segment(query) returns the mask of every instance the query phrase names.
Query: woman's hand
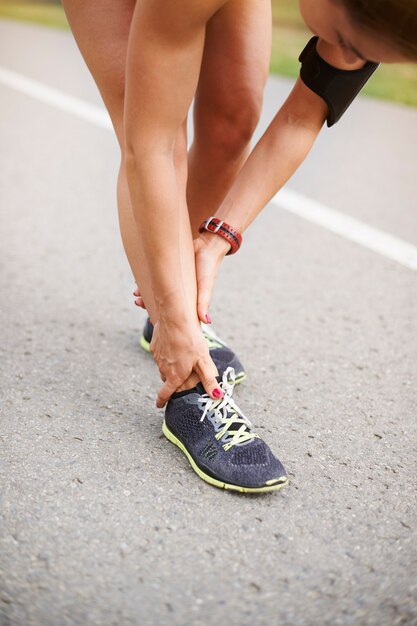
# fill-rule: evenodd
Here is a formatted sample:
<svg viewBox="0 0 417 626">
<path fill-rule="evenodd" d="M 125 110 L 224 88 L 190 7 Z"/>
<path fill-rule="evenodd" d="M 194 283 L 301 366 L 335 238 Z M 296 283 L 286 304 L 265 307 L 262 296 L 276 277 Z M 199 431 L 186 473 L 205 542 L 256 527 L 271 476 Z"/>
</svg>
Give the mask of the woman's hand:
<svg viewBox="0 0 417 626">
<path fill-rule="evenodd" d="M 230 245 L 224 239 L 209 233 L 202 233 L 194 240 L 197 286 L 197 311 L 199 319 L 204 323 L 211 323 L 211 318 L 209 314 L 209 309 L 213 287 L 221 261 L 230 249 Z M 146 306 L 138 287 L 132 294 L 136 297 L 135 304 L 146 310 Z"/>
<path fill-rule="evenodd" d="M 172 394 L 180 388 L 194 372 L 202 383 L 207 393 L 214 399 L 220 399 L 223 394 L 216 379 L 218 372 L 210 356 L 207 344 L 197 319 L 191 323 L 184 320 L 177 322 L 173 320 L 166 321 L 162 318 L 155 323 L 150 349 L 157 364 L 164 384 L 159 391 L 156 404 L 160 409 L 164 406 Z"/>
<path fill-rule="evenodd" d="M 209 313 L 209 309 L 213 287 L 221 261 L 230 249 L 230 244 L 224 239 L 216 235 L 209 233 L 202 233 L 194 240 L 197 286 L 197 311 L 199 319 L 204 323 L 211 323 L 211 319 Z"/>
<path fill-rule="evenodd" d="M 150 350 L 158 366 L 164 384 L 159 391 L 156 404 L 160 409 L 164 406 L 172 394 L 176 391 L 194 374 L 202 383 L 207 393 L 214 399 L 219 399 L 223 394 L 216 379 L 218 372 L 209 354 L 208 346 L 197 319 L 190 322 L 185 320 L 178 321 L 171 313 L 170 318 L 161 317 L 154 325 L 152 340 L 150 346 Z M 220 262 L 231 247 L 225 240 L 219 237 L 202 233 L 194 242 L 197 284 L 197 305 L 198 319 L 205 323 L 212 323 L 208 312 L 212 291 Z M 145 303 L 138 288 L 132 294 L 136 296 L 135 305 L 146 309 Z"/>
<path fill-rule="evenodd" d="M 150 348 L 159 369 L 161 378 L 165 383 L 158 393 L 157 405 L 160 409 L 165 405 L 169 398 L 194 372 L 202 383 L 207 393 L 217 400 L 223 395 L 218 385 L 216 378 L 218 371 L 209 355 L 207 343 L 203 336 L 200 325 L 198 323 L 195 331 L 192 325 L 173 323 L 171 319 L 169 323 L 161 321 L 155 323 Z M 132 294 L 137 297 L 135 304 L 146 310 L 145 304 L 138 288 Z"/>
</svg>

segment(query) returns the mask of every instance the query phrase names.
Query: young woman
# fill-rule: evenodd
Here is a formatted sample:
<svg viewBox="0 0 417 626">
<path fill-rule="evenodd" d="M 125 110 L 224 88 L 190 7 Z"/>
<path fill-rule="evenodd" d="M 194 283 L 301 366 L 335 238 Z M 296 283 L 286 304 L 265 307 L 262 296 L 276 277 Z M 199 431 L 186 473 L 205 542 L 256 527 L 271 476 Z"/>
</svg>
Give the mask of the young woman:
<svg viewBox="0 0 417 626">
<path fill-rule="evenodd" d="M 166 436 L 183 450 L 196 472 L 212 485 L 244 491 L 265 491 L 277 489 L 287 482 L 285 469 L 255 432 L 232 399 L 234 367 L 244 374 L 237 358 L 228 348 L 203 334 L 201 322 L 210 323 L 209 302 L 217 270 L 223 257 L 239 248 L 241 234 L 304 160 L 326 119 L 330 126 L 338 118 L 379 63 L 417 60 L 417 0 L 301 0 L 300 9 L 307 26 L 316 36 L 302 53 L 303 73 L 255 149 L 249 155 L 249 143 L 261 111 L 263 91 L 268 74 L 271 38 L 270 0 L 63 0 L 63 5 L 78 46 L 96 82 L 112 120 L 122 153 L 117 192 L 122 241 L 137 285 L 137 304 L 146 306 L 150 319 L 141 344 L 150 347 L 164 382 L 157 399 L 158 408 L 167 405 L 163 429 Z M 187 155 L 186 121 L 190 105 L 194 97 L 194 142 Z M 346 89 L 351 76 L 355 85 Z"/>
</svg>

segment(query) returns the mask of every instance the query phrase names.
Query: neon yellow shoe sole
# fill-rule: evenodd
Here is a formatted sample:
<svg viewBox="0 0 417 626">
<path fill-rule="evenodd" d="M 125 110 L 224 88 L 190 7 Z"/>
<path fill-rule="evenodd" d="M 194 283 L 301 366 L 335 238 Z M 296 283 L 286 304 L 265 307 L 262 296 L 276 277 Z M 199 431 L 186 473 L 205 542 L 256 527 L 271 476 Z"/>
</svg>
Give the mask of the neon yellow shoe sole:
<svg viewBox="0 0 417 626">
<path fill-rule="evenodd" d="M 279 490 L 289 482 L 288 477 L 284 476 L 267 481 L 266 486 L 258 488 L 243 487 L 238 485 L 229 484 L 216 479 L 207 474 L 197 465 L 184 445 L 168 428 L 164 419 L 162 429 L 163 433 L 167 439 L 177 446 L 186 456 L 192 468 L 198 476 L 206 482 L 221 489 L 236 491 L 244 493 L 261 493 Z"/>
<path fill-rule="evenodd" d="M 142 335 L 139 340 L 139 344 L 146 352 L 150 353 L 150 343 L 146 340 L 144 336 Z"/>
<path fill-rule="evenodd" d="M 139 340 L 139 344 L 146 352 L 150 353 L 150 343 L 146 340 L 144 336 L 142 335 Z M 244 381 L 247 377 L 247 376 L 246 372 L 242 371 L 243 372 L 235 372 L 235 384 L 238 384 Z"/>
</svg>

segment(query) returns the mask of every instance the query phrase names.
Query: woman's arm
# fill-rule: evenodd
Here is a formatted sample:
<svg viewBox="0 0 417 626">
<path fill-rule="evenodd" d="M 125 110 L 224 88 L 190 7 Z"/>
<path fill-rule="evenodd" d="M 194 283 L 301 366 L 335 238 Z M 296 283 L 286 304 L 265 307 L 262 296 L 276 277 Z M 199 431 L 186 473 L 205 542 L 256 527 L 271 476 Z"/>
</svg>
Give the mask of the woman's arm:
<svg viewBox="0 0 417 626">
<path fill-rule="evenodd" d="M 184 247 L 192 248 L 191 232 L 188 241 L 183 239 L 183 200 L 176 168 L 174 150 L 179 132 L 186 116 L 197 85 L 204 43 L 206 21 L 225 0 L 207 0 L 203 3 L 196 3 L 191 0 L 142 0 L 136 4 L 129 36 L 126 69 L 125 120 L 125 159 L 130 194 L 140 243 L 145 259 L 150 280 L 141 282 L 140 287 L 155 326 L 152 350 L 165 383 L 158 397 L 158 406 L 162 406 L 173 392 L 188 378 L 193 370 L 198 373 L 209 394 L 217 386 L 216 371 L 203 338 L 196 314 L 196 290 L 194 264 L 191 270 L 193 285 L 184 276 Z"/>
<path fill-rule="evenodd" d="M 215 215 L 242 232 L 250 225 L 261 210 L 288 180 L 307 156 L 327 117 L 328 111 L 326 103 L 305 85 L 299 77 L 287 99 L 249 156 Z M 198 294 L 198 312 L 201 320 L 202 312 L 208 310 L 212 290 L 219 263 L 230 248 L 229 244 L 222 239 L 209 233 L 202 233 L 195 241 Z M 319 51 L 322 57 L 331 64 L 342 69 L 356 69 L 363 65 L 363 61 L 347 63 L 343 57 L 343 51 L 337 46 L 320 41 Z"/>
<path fill-rule="evenodd" d="M 132 197 L 134 214 L 142 244 L 150 267 L 153 295 L 156 305 L 155 315 L 157 318 L 169 299 L 182 309 L 181 278 L 178 237 L 179 229 L 179 194 L 174 163 L 174 148 L 178 133 L 186 116 L 197 85 L 204 43 L 205 21 L 190 9 L 191 1 L 173 3 L 168 0 L 142 0 L 136 5 L 129 36 L 126 70 L 125 117 L 125 150 L 129 189 Z"/>
<path fill-rule="evenodd" d="M 327 105 L 298 78 L 293 90 L 251 153 L 221 205 L 215 213 L 239 230 L 244 231 L 252 222 L 261 210 L 286 182 L 298 168 L 309 152 L 325 121 L 327 114 Z"/>
</svg>

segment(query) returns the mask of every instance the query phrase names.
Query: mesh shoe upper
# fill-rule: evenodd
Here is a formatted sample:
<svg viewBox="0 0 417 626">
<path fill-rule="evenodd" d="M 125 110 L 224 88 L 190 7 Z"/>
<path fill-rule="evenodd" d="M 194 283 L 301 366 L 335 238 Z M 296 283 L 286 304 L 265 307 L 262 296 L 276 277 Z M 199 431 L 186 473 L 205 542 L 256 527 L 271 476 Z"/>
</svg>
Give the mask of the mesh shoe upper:
<svg viewBox="0 0 417 626">
<path fill-rule="evenodd" d="M 197 464 L 206 474 L 223 482 L 244 487 L 255 488 L 263 487 L 269 481 L 286 477 L 286 472 L 282 464 L 274 455 L 267 444 L 254 432 L 252 425 L 242 413 L 231 396 L 230 384 L 225 384 L 225 379 L 233 370 L 228 369 L 224 374 L 220 385 L 225 393 L 224 399 L 213 400 L 204 392 L 204 388 L 199 384 L 195 389 L 173 395 L 166 406 L 165 422 L 170 431 L 181 441 Z"/>
</svg>

